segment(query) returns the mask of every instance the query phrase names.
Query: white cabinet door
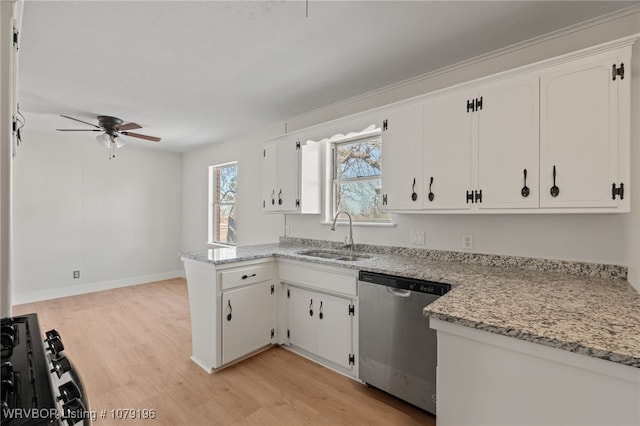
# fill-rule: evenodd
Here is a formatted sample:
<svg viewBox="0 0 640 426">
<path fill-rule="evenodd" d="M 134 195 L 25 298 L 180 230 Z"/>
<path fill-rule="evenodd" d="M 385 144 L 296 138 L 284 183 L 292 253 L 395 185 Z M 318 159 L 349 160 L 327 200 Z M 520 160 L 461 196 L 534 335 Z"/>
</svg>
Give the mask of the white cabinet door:
<svg viewBox="0 0 640 426">
<path fill-rule="evenodd" d="M 323 151 L 321 143 L 301 143 L 296 137 L 287 136 L 264 144 L 263 149 L 262 179 L 263 195 L 263 212 L 301 213 L 316 214 L 321 213 L 321 156 Z"/>
<path fill-rule="evenodd" d="M 271 330 L 275 328 L 275 293 L 272 293 L 272 284 L 271 281 L 223 292 L 222 297 L 222 363 L 224 364 L 239 358 L 271 343 L 272 339 Z"/>
<path fill-rule="evenodd" d="M 612 199 L 612 183 L 618 185 L 618 90 L 629 90 L 630 77 L 627 72 L 624 79 L 612 79 L 612 66 L 619 65 L 618 56 L 611 56 L 593 60 L 585 60 L 563 65 L 543 74 L 541 78 L 540 153 L 540 207 L 616 207 L 617 201 Z M 556 197 L 551 192 L 551 187 L 559 188 Z"/>
<path fill-rule="evenodd" d="M 287 288 L 288 306 L 288 331 L 289 343 L 300 348 L 312 353 L 316 353 L 316 320 L 318 313 L 319 303 L 315 293 L 310 291 L 291 286 Z"/>
<path fill-rule="evenodd" d="M 353 355 L 352 340 L 352 317 L 349 312 L 349 307 L 353 303 L 351 300 L 323 294 L 317 294 L 320 303 L 317 322 L 317 355 L 332 362 L 347 368 L 353 367 L 348 358 Z"/>
<path fill-rule="evenodd" d="M 472 119 L 476 114 L 472 111 L 467 112 L 467 101 L 476 99 L 475 93 L 459 92 L 431 99 L 424 106 L 424 135 L 423 172 L 424 186 L 423 208 L 428 209 L 468 209 L 473 205 L 466 202 L 466 192 L 473 190 L 472 185 L 472 144 L 475 131 L 473 127 Z"/>
<path fill-rule="evenodd" d="M 423 132 L 421 107 L 418 105 L 392 111 L 387 116 L 382 125 L 382 180 L 383 210 L 387 211 L 406 210 L 416 210 L 422 208 L 422 146 Z M 412 197 L 415 192 L 416 196 Z"/>
<path fill-rule="evenodd" d="M 276 191 L 277 179 L 277 147 L 276 143 L 265 144 L 263 148 L 262 176 L 263 198 L 263 207 L 265 211 L 274 211 L 278 208 Z"/>
<path fill-rule="evenodd" d="M 297 211 L 297 205 L 296 201 L 299 199 L 299 151 L 295 140 L 288 139 L 266 144 L 263 147 L 262 182 L 263 192 L 263 207 L 264 211 L 277 212 Z"/>
<path fill-rule="evenodd" d="M 478 88 L 478 93 L 483 99 L 483 108 L 476 112 L 478 125 L 478 142 L 477 149 L 478 179 L 477 188 L 482 191 L 482 202 L 477 204 L 478 208 L 538 208 L 539 132 L 539 80 L 537 75 L 513 78 Z"/>
<path fill-rule="evenodd" d="M 299 189 L 300 173 L 299 169 L 300 161 L 300 143 L 295 139 L 285 139 L 277 144 L 277 167 L 276 202 L 278 211 L 296 211 L 297 207 L 296 202 L 299 198 Z"/>
</svg>

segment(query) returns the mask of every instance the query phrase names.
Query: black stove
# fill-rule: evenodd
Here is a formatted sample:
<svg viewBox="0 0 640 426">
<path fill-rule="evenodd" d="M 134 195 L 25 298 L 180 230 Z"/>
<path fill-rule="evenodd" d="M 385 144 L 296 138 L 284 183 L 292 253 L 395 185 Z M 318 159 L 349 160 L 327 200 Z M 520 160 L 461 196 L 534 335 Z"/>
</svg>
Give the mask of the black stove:
<svg viewBox="0 0 640 426">
<path fill-rule="evenodd" d="M 88 403 L 80 377 L 66 355 L 60 334 L 54 329 L 46 332 L 44 341 L 40 331 L 36 313 L 12 317 L 1 318 L 1 381 L 0 392 L 2 406 L 0 416 L 1 426 L 62 425 L 60 426 L 77 424 L 90 425 L 91 419 Z"/>
</svg>

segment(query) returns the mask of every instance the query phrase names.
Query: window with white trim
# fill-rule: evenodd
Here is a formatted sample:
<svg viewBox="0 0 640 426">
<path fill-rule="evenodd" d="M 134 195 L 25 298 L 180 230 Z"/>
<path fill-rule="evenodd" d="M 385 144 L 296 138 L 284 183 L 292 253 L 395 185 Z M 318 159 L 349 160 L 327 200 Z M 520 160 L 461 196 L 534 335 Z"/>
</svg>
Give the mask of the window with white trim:
<svg viewBox="0 0 640 426">
<path fill-rule="evenodd" d="M 208 242 L 212 244 L 236 245 L 237 239 L 237 162 L 232 162 L 209 167 L 209 213 Z"/>
<path fill-rule="evenodd" d="M 337 211 L 346 211 L 351 214 L 354 222 L 385 223 L 391 223 L 391 216 L 382 212 L 381 185 L 381 166 L 382 162 L 381 137 L 379 133 L 375 133 L 342 141 L 332 142 L 332 168 L 333 178 L 331 208 L 332 219 Z"/>
</svg>

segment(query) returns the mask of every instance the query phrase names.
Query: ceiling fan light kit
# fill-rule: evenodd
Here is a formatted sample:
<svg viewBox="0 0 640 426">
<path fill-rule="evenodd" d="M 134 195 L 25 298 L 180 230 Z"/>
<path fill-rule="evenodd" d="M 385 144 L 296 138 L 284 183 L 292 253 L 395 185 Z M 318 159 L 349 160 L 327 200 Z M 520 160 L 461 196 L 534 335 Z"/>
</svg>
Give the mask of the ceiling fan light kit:
<svg viewBox="0 0 640 426">
<path fill-rule="evenodd" d="M 115 149 L 119 148 L 125 145 L 117 136 L 111 135 L 105 132 L 106 133 L 102 133 L 96 137 L 98 143 L 109 150 L 109 159 L 115 158 Z"/>
<path fill-rule="evenodd" d="M 138 129 L 143 127 L 133 122 L 125 123 L 121 119 L 114 117 L 101 115 L 97 117 L 98 125 L 93 124 L 70 116 L 60 115 L 62 117 L 76 121 L 91 126 L 91 129 L 56 129 L 59 131 L 84 131 L 103 132 L 95 138 L 103 146 L 109 150 L 109 159 L 115 158 L 115 150 L 125 145 L 119 137 L 121 135 L 157 142 L 161 140 L 160 138 L 136 133 L 129 132 L 129 130 Z"/>
</svg>

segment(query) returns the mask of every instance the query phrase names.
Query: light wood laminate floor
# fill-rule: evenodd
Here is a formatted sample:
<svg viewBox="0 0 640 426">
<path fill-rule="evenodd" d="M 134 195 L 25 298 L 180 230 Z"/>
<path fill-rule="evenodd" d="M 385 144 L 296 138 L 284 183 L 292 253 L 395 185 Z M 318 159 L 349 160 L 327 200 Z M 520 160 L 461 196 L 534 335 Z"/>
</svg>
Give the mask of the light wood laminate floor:
<svg viewBox="0 0 640 426">
<path fill-rule="evenodd" d="M 275 347 L 211 375 L 207 374 L 190 360 L 191 338 L 188 300 L 186 283 L 182 278 L 40 302 L 14 306 L 12 314 L 38 313 L 42 333 L 54 327 L 61 333 L 67 354 L 82 376 L 90 401 L 91 410 L 97 414 L 96 425 L 264 425 L 436 425 L 434 416 L 381 392 L 318 365 L 283 348 Z M 155 419 L 141 420 L 117 420 L 112 418 L 112 409 L 155 409 Z"/>
</svg>

